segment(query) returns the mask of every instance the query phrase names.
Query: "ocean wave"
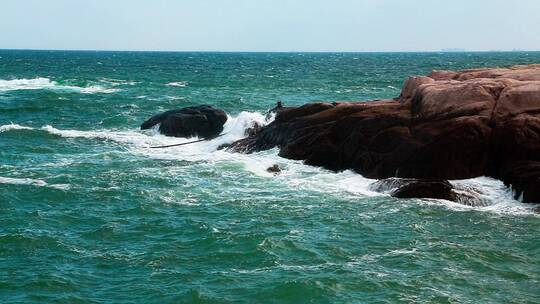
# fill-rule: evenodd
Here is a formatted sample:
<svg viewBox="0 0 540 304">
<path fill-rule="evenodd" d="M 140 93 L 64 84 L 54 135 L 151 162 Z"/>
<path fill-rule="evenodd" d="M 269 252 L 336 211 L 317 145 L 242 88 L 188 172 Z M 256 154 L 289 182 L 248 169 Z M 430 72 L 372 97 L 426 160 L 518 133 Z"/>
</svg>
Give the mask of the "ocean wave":
<svg viewBox="0 0 540 304">
<path fill-rule="evenodd" d="M 166 86 L 181 87 L 185 87 L 189 84 L 188 83 L 187 81 L 179 81 L 177 82 L 171 82 L 166 84 Z"/>
<path fill-rule="evenodd" d="M 0 126 L 0 133 L 9 131 L 14 130 L 31 130 L 34 128 L 19 125 L 17 124 L 7 124 L 9 125 L 4 125 Z"/>
<path fill-rule="evenodd" d="M 169 100 L 173 101 L 176 100 L 183 100 L 187 98 L 183 96 L 167 96 L 166 98 Z"/>
<path fill-rule="evenodd" d="M 455 203 L 448 204 L 452 209 L 459 210 L 482 209 L 480 210 L 501 214 L 511 214 L 518 215 L 534 213 L 535 205 L 516 200 L 512 189 L 508 187 L 500 180 L 489 177 L 477 177 L 475 178 L 450 181 L 456 188 L 467 189 L 471 189 L 483 200 L 489 202 L 488 206 L 478 207 L 472 207 Z"/>
<path fill-rule="evenodd" d="M 44 181 L 45 180 L 38 179 L 26 178 L 22 178 L 2 177 L 0 175 L 0 184 L 22 185 L 27 185 L 39 187 L 49 187 L 58 189 L 65 190 L 69 189 L 69 185 L 61 184 L 55 184 L 51 185 Z"/>
<path fill-rule="evenodd" d="M 101 78 L 99 81 L 103 83 L 105 83 L 112 86 L 118 86 L 125 85 L 132 86 L 138 84 L 138 82 L 134 81 L 123 80 L 119 79 L 109 78 Z"/>
<path fill-rule="evenodd" d="M 146 138 L 146 135 L 135 131 L 119 131 L 107 130 L 89 131 L 73 130 L 65 129 L 67 130 L 58 129 L 49 125 L 47 125 L 40 128 L 39 130 L 45 131 L 52 135 L 56 135 L 61 137 L 70 138 L 80 138 L 97 139 L 101 139 L 108 140 L 120 143 L 143 144 L 144 138 Z"/>
<path fill-rule="evenodd" d="M 317 167 L 307 166 L 301 161 L 282 158 L 278 156 L 277 149 L 250 154 L 230 153 L 218 148 L 244 137 L 246 130 L 256 124 L 263 125 L 270 123 L 273 118 L 268 118 L 263 114 L 255 112 L 242 112 L 235 116 L 230 116 L 224 126 L 223 136 L 214 139 L 193 144 L 162 149 L 151 149 L 151 147 L 183 143 L 192 141 L 198 138 L 181 138 L 169 137 L 159 134 L 156 128 L 144 131 L 136 130 L 93 130 L 87 131 L 59 129 L 49 125 L 38 128 L 32 128 L 13 124 L 0 126 L 0 131 L 23 129 L 40 131 L 66 138 L 81 138 L 105 140 L 121 144 L 128 152 L 153 159 L 186 161 L 193 162 L 204 162 L 225 170 L 232 167 L 244 170 L 256 177 L 266 179 L 276 187 L 282 187 L 325 195 L 337 196 L 341 199 L 356 201 L 360 197 L 385 197 L 390 195 L 371 191 L 370 186 L 375 180 L 366 178 L 361 175 L 349 170 L 338 173 Z M 485 211 L 500 214 L 516 215 L 533 213 L 534 205 L 522 203 L 514 199 L 511 190 L 498 180 L 486 177 L 479 177 L 471 179 L 451 181 L 456 187 L 478 189 L 481 197 L 490 203 L 486 206 L 467 206 L 448 201 L 424 199 L 415 201 L 425 204 L 434 204 L 446 207 L 455 211 Z M 266 169 L 276 164 L 283 170 L 277 176 Z M 151 168 L 146 168 L 149 174 L 155 174 Z"/>
<path fill-rule="evenodd" d="M 101 93 L 108 94 L 117 92 L 122 90 L 115 88 L 107 88 L 102 86 L 96 85 L 89 86 L 85 87 L 74 86 L 70 85 L 63 85 L 44 77 L 38 77 L 31 79 L 22 79 L 4 80 L 0 79 L 0 92 L 4 92 L 22 90 L 47 90 L 68 91 L 72 91 L 87 94 Z"/>
</svg>

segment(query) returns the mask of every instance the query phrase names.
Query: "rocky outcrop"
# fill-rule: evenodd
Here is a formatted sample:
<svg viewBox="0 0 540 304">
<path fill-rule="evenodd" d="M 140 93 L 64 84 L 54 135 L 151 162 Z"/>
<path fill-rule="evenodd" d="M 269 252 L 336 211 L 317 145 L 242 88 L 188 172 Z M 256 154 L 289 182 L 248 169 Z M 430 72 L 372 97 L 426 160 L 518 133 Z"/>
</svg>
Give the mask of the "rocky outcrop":
<svg viewBox="0 0 540 304">
<path fill-rule="evenodd" d="M 247 153 L 279 147 L 281 157 L 304 160 L 307 164 L 320 166 L 333 170 L 352 169 L 367 177 L 378 179 L 392 177 L 431 179 L 461 179 L 482 176 L 490 176 L 501 179 L 516 190 L 517 195 L 529 202 L 540 202 L 540 64 L 507 68 L 466 70 L 458 72 L 450 71 L 433 71 L 430 76 L 411 77 L 405 81 L 401 95 L 394 99 L 369 102 L 341 103 L 313 103 L 294 108 L 281 108 L 273 122 L 256 133 L 232 144 L 229 150 Z"/>
<path fill-rule="evenodd" d="M 169 111 L 153 116 L 141 125 L 141 129 L 149 129 L 159 124 L 159 132 L 167 136 L 184 137 L 190 137 L 197 136 L 205 138 L 212 138 L 217 136 L 223 131 L 223 127 L 227 119 L 227 115 L 223 110 L 217 109 L 207 105 L 200 105 L 202 106 L 188 107 Z"/>
<path fill-rule="evenodd" d="M 388 178 L 377 181 L 370 185 L 370 189 L 377 192 L 386 193 L 397 198 L 421 198 L 442 199 L 470 206 L 479 207 L 489 205 L 490 202 L 480 196 L 476 189 L 469 189 L 456 187 L 446 180 L 436 180 L 403 178 Z"/>
</svg>

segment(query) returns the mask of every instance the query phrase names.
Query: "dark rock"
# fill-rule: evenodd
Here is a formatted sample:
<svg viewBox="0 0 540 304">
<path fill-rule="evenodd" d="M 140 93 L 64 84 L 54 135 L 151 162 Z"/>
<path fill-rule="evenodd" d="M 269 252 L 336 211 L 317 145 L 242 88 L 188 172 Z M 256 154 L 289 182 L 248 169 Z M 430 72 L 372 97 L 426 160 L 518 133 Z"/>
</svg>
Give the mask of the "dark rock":
<svg viewBox="0 0 540 304">
<path fill-rule="evenodd" d="M 370 189 L 377 192 L 387 193 L 396 198 L 419 198 L 442 199 L 470 206 L 480 207 L 489 205 L 489 202 L 481 198 L 477 190 L 470 188 L 458 188 L 445 180 L 429 180 L 413 179 L 409 178 L 405 179 L 397 178 L 388 178 L 386 179 L 380 180 L 370 185 Z"/>
<path fill-rule="evenodd" d="M 280 167 L 276 164 L 274 164 L 274 165 L 268 168 L 267 167 L 267 172 L 273 173 L 277 173 L 281 172 L 281 171 Z"/>
<path fill-rule="evenodd" d="M 245 131 L 245 135 L 248 136 L 255 136 L 262 128 L 263 127 L 259 124 L 257 123 L 253 123 L 255 124 L 251 127 L 246 129 Z"/>
<path fill-rule="evenodd" d="M 219 145 L 217 148 L 217 150 L 222 150 L 227 149 L 230 145 L 230 143 L 226 143 Z"/>
<path fill-rule="evenodd" d="M 540 202 L 540 162 L 534 161 L 524 161 L 520 162 L 509 163 L 502 171 L 502 178 L 506 185 L 512 188 L 514 191 L 516 199 L 520 199 L 524 202 L 533 202 L 537 203 Z"/>
<path fill-rule="evenodd" d="M 217 109 L 207 105 L 200 105 L 202 106 L 188 107 L 169 111 L 153 116 L 141 125 L 141 129 L 149 129 L 160 123 L 159 129 L 160 133 L 168 136 L 183 137 L 190 137 L 197 136 L 205 138 L 212 138 L 218 136 L 223 130 L 223 126 L 227 120 L 227 115 L 223 110 Z"/>
<path fill-rule="evenodd" d="M 247 153 L 279 147 L 281 156 L 292 159 L 305 160 L 306 164 L 324 167 L 333 170 L 353 169 L 367 177 L 379 179 L 393 177 L 448 180 L 487 176 L 501 179 L 521 194 L 525 202 L 540 202 L 540 117 L 540 64 L 507 68 L 469 70 L 460 72 L 444 71 L 433 72 L 430 77 L 412 77 L 406 81 L 399 98 L 372 102 L 342 103 L 311 103 L 295 108 L 280 108 L 274 121 L 257 132 L 232 144 L 228 150 Z"/>
<path fill-rule="evenodd" d="M 456 194 L 452 191 L 453 189 L 452 185 L 448 181 L 442 180 L 416 180 L 418 181 L 407 183 L 404 185 L 393 191 L 391 195 L 398 198 L 422 198 L 443 199 L 451 201 L 456 201 Z"/>
<path fill-rule="evenodd" d="M 388 178 L 384 179 L 378 180 L 369 185 L 369 190 L 381 193 L 386 193 L 390 194 L 391 193 L 397 189 L 405 185 L 416 181 L 415 179 L 395 178 Z"/>
<path fill-rule="evenodd" d="M 424 198 L 443 199 L 451 201 L 457 201 L 456 195 L 453 191 L 454 187 L 447 180 L 429 180 L 413 179 L 409 178 L 405 179 L 395 178 L 388 178 L 386 179 L 380 180 L 370 185 L 370 189 L 378 192 L 389 193 L 391 196 L 399 198 Z"/>
</svg>

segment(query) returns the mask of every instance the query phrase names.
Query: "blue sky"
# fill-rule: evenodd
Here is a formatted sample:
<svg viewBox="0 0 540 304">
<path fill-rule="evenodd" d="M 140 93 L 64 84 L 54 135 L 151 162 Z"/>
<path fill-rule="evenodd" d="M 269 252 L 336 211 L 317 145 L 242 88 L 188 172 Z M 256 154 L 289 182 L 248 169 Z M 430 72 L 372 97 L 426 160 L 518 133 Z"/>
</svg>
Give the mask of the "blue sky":
<svg viewBox="0 0 540 304">
<path fill-rule="evenodd" d="M 469 50 L 540 50 L 540 0 L 287 0 L 2 0 L 0 8 L 0 48 L 128 50 L 213 51 L 432 51 L 448 48 L 463 48 Z"/>
</svg>

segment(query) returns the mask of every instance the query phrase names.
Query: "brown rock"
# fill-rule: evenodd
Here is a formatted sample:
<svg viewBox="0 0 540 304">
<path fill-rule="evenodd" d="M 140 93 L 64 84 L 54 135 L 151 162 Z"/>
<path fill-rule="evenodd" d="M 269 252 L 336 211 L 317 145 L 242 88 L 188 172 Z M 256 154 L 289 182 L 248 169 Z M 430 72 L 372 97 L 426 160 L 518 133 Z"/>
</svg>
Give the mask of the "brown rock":
<svg viewBox="0 0 540 304">
<path fill-rule="evenodd" d="M 511 184 L 518 195 L 522 193 L 525 201 L 540 202 L 540 169 L 537 169 L 540 162 L 540 65 L 505 68 L 468 70 L 461 72 L 433 72 L 430 77 L 411 77 L 405 83 L 400 97 L 394 100 L 351 103 L 314 103 L 295 108 L 285 108 L 279 111 L 275 121 L 255 134 L 232 144 L 229 151 L 250 152 L 279 147 L 281 156 L 294 159 L 302 159 L 308 164 L 335 170 L 352 169 L 370 178 L 404 177 L 430 179 L 453 179 L 470 178 L 484 175 L 502 179 L 506 184 Z"/>
<path fill-rule="evenodd" d="M 411 98 L 415 95 L 417 89 L 420 85 L 427 84 L 435 82 L 436 81 L 432 78 L 424 76 L 412 76 L 414 77 L 409 77 L 405 82 L 403 86 L 402 91 L 400 96 L 400 100 L 403 101 L 407 100 Z"/>
</svg>

